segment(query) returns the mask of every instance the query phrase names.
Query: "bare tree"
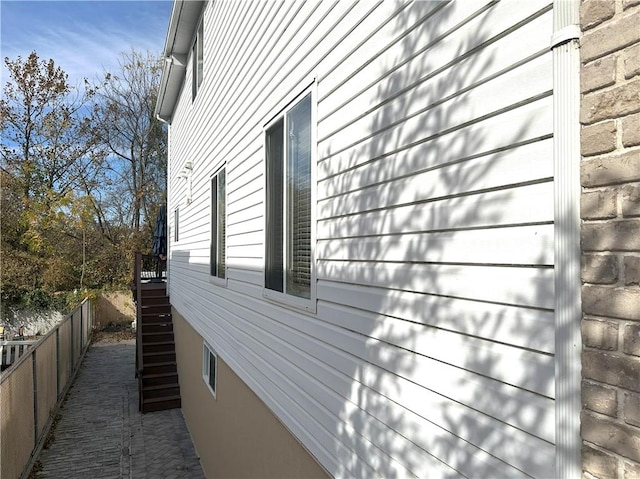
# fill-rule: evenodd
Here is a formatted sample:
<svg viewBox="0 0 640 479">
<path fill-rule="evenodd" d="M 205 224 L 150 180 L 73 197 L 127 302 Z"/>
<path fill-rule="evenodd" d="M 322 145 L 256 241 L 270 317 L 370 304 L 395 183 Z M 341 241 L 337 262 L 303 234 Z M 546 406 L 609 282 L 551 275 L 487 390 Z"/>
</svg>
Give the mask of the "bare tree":
<svg viewBox="0 0 640 479">
<path fill-rule="evenodd" d="M 161 62 L 148 52 L 143 54 L 132 49 L 129 53 L 123 53 L 116 73 L 106 72 L 98 90 L 97 115 L 95 125 L 102 141 L 109 151 L 108 180 L 113 187 L 111 191 L 112 198 L 118 201 L 111 202 L 111 214 L 126 222 L 135 231 L 140 231 L 144 223 L 149 221 L 160 203 L 164 200 L 166 188 L 166 130 L 163 124 L 153 116 L 161 75 Z"/>
</svg>

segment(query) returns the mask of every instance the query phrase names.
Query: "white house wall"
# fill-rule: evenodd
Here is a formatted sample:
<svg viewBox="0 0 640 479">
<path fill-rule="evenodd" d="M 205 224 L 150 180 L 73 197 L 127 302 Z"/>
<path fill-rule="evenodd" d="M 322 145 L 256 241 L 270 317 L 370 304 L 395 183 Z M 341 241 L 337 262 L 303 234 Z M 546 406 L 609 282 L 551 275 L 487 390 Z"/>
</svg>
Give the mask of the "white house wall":
<svg viewBox="0 0 640 479">
<path fill-rule="evenodd" d="M 190 68 L 170 126 L 169 211 L 180 210 L 179 241 L 170 244 L 170 298 L 178 310 L 332 475 L 364 477 L 552 477 L 554 473 L 554 390 L 552 88 L 551 55 L 552 13 L 549 1 L 490 2 L 250 2 L 209 2 L 204 11 L 204 80 L 192 104 Z M 264 125 L 314 78 L 317 82 L 317 183 L 316 232 L 317 312 L 311 315 L 263 299 L 264 237 Z M 227 286 L 216 285 L 209 278 L 210 177 L 225 163 L 227 175 Z M 193 163 L 192 202 L 187 204 L 186 181 L 177 177 L 188 160 Z"/>
</svg>

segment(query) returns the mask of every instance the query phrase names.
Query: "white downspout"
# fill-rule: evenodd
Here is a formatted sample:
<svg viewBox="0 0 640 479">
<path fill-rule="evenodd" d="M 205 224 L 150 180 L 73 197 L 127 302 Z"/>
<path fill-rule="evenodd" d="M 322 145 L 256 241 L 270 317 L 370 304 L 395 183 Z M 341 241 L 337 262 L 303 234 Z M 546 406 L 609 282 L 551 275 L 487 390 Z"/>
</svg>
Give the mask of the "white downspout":
<svg viewBox="0 0 640 479">
<path fill-rule="evenodd" d="M 167 128 L 167 160 L 166 175 L 167 173 L 166 182 L 167 187 L 166 206 L 166 218 L 167 224 L 165 229 L 167 234 L 166 245 L 167 252 L 166 253 L 166 292 L 167 296 L 170 296 L 170 287 L 171 277 L 170 270 L 172 254 L 171 245 L 174 232 L 173 230 L 174 226 L 170 229 L 169 212 L 173 210 L 173 203 L 170 204 L 170 198 L 172 198 L 172 184 L 170 180 L 171 176 L 171 172 L 170 168 L 171 164 L 171 144 L 172 146 L 171 135 L 172 130 L 169 122 Z"/>
<path fill-rule="evenodd" d="M 581 325 L 580 224 L 580 127 L 579 118 L 580 104 L 579 7 L 579 0 L 554 0 L 554 31 L 552 36 L 554 105 L 554 177 L 555 261 L 555 335 L 556 357 L 555 376 L 556 410 L 556 478 L 579 479 L 582 474 L 580 424 L 581 402 Z"/>
</svg>

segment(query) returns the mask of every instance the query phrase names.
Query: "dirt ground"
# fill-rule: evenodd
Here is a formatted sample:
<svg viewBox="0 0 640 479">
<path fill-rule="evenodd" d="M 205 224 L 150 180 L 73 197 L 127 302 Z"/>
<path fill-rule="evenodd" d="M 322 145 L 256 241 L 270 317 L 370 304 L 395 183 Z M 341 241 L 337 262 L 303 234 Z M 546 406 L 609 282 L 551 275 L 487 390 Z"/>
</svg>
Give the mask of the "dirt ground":
<svg viewBox="0 0 640 479">
<path fill-rule="evenodd" d="M 94 332 L 92 342 L 100 342 L 115 343 L 127 340 L 135 339 L 136 336 L 134 331 L 133 331 L 129 322 L 110 322 L 99 330 Z"/>
</svg>

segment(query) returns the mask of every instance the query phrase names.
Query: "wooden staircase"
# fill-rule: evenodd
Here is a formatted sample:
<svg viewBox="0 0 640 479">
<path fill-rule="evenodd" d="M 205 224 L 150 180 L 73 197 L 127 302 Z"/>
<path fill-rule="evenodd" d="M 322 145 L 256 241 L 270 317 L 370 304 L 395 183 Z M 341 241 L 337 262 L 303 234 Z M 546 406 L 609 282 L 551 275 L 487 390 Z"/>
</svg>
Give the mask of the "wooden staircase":
<svg viewBox="0 0 640 479">
<path fill-rule="evenodd" d="M 166 282 L 155 279 L 147 282 L 138 279 L 136 299 L 137 305 L 137 355 L 136 359 L 139 395 L 139 410 L 144 413 L 181 407 L 180 389 L 179 387 L 171 307 L 166 289 Z"/>
</svg>

